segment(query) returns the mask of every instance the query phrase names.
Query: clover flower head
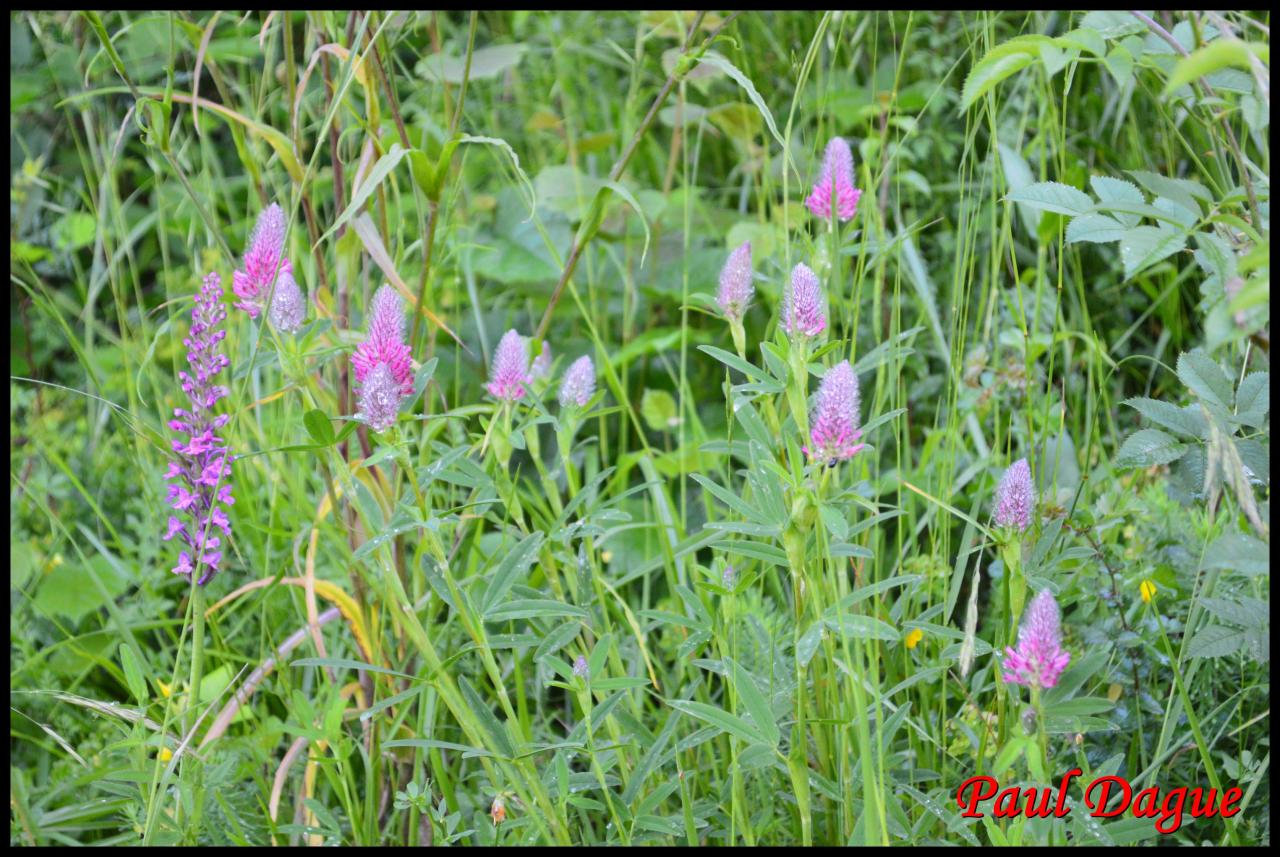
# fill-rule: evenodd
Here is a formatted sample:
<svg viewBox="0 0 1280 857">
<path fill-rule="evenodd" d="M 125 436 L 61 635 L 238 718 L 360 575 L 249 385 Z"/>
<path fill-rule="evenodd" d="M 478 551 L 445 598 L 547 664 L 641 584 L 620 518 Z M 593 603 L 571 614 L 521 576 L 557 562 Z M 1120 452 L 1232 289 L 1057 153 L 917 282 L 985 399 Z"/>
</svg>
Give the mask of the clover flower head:
<svg viewBox="0 0 1280 857">
<path fill-rule="evenodd" d="M 537 356 L 532 359 L 530 366 L 529 373 L 531 381 L 537 381 L 548 377 L 551 369 L 552 361 L 552 355 L 550 345 L 548 341 L 544 340 L 542 344 L 542 350 Z"/>
<path fill-rule="evenodd" d="M 1016 528 L 1020 532 L 1024 531 L 1030 526 L 1035 502 L 1035 496 L 1030 470 L 1026 458 L 1021 458 L 1009 467 L 1002 477 L 997 489 L 994 519 L 997 526 Z"/>
<path fill-rule="evenodd" d="M 1055 686 L 1070 660 L 1070 653 L 1061 648 L 1060 611 L 1054 596 L 1047 590 L 1042 590 L 1032 600 L 1024 612 L 1019 630 L 1017 647 L 1006 647 L 1003 663 L 1003 682 L 1010 684 L 1021 684 L 1029 687 L 1050 688 Z"/>
<path fill-rule="evenodd" d="M 268 319 L 276 329 L 284 332 L 295 333 L 300 329 L 306 317 L 306 300 L 291 271 L 282 271 L 278 277 Z"/>
<path fill-rule="evenodd" d="M 820 384 L 811 417 L 810 444 L 802 449 L 812 461 L 824 461 L 830 466 L 840 461 L 849 459 L 866 446 L 857 442 L 862 434 L 859 425 L 860 394 L 857 377 L 848 361 L 844 360 L 827 371 Z"/>
<path fill-rule="evenodd" d="M 236 306 L 248 313 L 251 318 L 256 318 L 263 309 L 274 279 L 278 290 L 280 276 L 286 273 L 292 273 L 291 263 L 284 255 L 286 218 L 280 205 L 273 203 L 260 213 L 250 237 L 243 259 L 243 268 L 233 273 L 233 291 L 240 300 Z"/>
<path fill-rule="evenodd" d="M 748 240 L 731 252 L 720 274 L 717 302 L 725 318 L 732 321 L 740 321 L 744 315 L 754 294 L 751 244 Z"/>
<path fill-rule="evenodd" d="M 229 366 L 230 360 L 217 348 L 227 333 L 219 328 L 228 314 L 222 302 L 221 278 L 215 273 L 207 274 L 196 297 L 189 334 L 184 340 L 189 371 L 178 372 L 182 388 L 189 398 L 189 408 L 176 408 L 168 427 L 180 436 L 171 443 L 177 457 L 166 469 L 168 503 L 182 517 L 169 515 L 163 541 L 177 539 L 190 550 L 182 550 L 172 573 L 189 576 L 199 570 L 198 585 L 206 585 L 218 572 L 222 557 L 221 538 L 213 532 L 219 529 L 224 537 L 230 535 L 230 521 L 223 508 L 234 504 L 229 481 L 232 457 L 217 432 L 230 418 L 212 413 L 218 401 L 227 395 L 227 387 L 214 382 L 217 375 Z"/>
<path fill-rule="evenodd" d="M 839 220 L 848 221 L 854 216 L 861 193 L 854 185 L 852 154 L 846 141 L 840 136 L 832 138 L 826 147 L 823 164 L 819 178 L 805 204 L 814 216 L 825 219 L 830 219 L 833 203 Z"/>
<path fill-rule="evenodd" d="M 818 335 L 827 327 L 827 321 L 821 288 L 816 274 L 805 263 L 798 263 L 793 269 L 789 286 L 783 296 L 782 313 L 782 325 L 786 333 L 792 338 Z"/>
<path fill-rule="evenodd" d="M 595 391 L 595 371 L 592 359 L 589 355 L 583 355 L 574 362 L 564 375 L 559 392 L 558 397 L 562 407 L 583 407 L 591 398 Z"/>
<path fill-rule="evenodd" d="M 400 385 L 388 363 L 379 363 L 365 378 L 358 393 L 357 400 L 359 411 L 356 415 L 362 419 L 376 432 L 384 431 L 395 423 L 403 396 Z"/>
<path fill-rule="evenodd" d="M 514 329 L 510 329 L 503 336 L 494 353 L 491 370 L 490 380 L 486 387 L 487 391 L 495 398 L 501 401 L 517 401 L 525 395 L 526 387 L 532 380 L 529 371 L 530 361 L 528 340 Z"/>
<path fill-rule="evenodd" d="M 402 299 L 393 287 L 384 284 L 375 294 L 371 302 L 368 317 L 368 330 L 366 338 L 356 349 L 351 358 L 356 381 L 362 384 L 376 366 L 386 363 L 400 386 L 402 395 L 411 395 L 413 391 L 413 377 L 411 361 L 411 348 L 405 340 L 405 320 Z"/>
</svg>

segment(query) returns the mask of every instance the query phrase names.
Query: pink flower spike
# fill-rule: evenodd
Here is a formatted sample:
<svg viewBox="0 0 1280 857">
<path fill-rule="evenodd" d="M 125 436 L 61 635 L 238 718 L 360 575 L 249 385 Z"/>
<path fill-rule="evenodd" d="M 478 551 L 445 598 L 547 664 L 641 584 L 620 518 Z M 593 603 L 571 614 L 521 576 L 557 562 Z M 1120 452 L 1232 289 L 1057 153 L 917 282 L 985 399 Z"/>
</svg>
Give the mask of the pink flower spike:
<svg viewBox="0 0 1280 857">
<path fill-rule="evenodd" d="M 492 364 L 490 380 L 486 387 L 490 395 L 501 401 L 516 401 L 523 397 L 526 392 L 525 388 L 532 380 L 528 372 L 529 363 L 529 342 L 513 328 L 504 334 L 495 351 Z"/>
<path fill-rule="evenodd" d="M 584 355 L 576 360 L 565 374 L 559 392 L 559 400 L 562 407 L 584 407 L 595 392 L 595 371 L 592 359 L 589 355 Z"/>
<path fill-rule="evenodd" d="M 994 519 L 997 526 L 1014 528 L 1023 533 L 1030 525 L 1035 504 L 1035 493 L 1027 458 L 1021 458 L 1009 467 L 1002 477 L 996 492 L 996 504 Z"/>
<path fill-rule="evenodd" d="M 306 299 L 291 272 L 282 270 L 277 279 L 269 315 L 269 319 L 274 327 L 283 332 L 295 333 L 300 329 L 306 317 Z"/>
<path fill-rule="evenodd" d="M 802 448 L 812 461 L 825 462 L 830 466 L 852 457 L 864 448 L 864 444 L 857 443 L 861 436 L 859 425 L 860 398 L 857 377 L 847 359 L 827 371 L 820 384 L 811 418 L 810 445 Z"/>
<path fill-rule="evenodd" d="M 787 334 L 792 338 L 803 336 L 816 336 L 826 329 L 827 322 L 821 288 L 816 274 L 804 263 L 798 263 L 793 270 L 789 286 L 783 296 L 782 313 L 782 325 Z"/>
<path fill-rule="evenodd" d="M 1018 634 L 1017 648 L 1006 647 L 1003 665 L 1003 682 L 1041 688 L 1054 688 L 1070 660 L 1070 654 L 1061 648 L 1060 611 L 1054 596 L 1047 590 L 1042 590 L 1033 599 L 1024 613 Z"/>
<path fill-rule="evenodd" d="M 717 302 L 727 320 L 741 320 L 745 313 L 754 294 L 751 244 L 748 240 L 732 251 L 720 273 Z"/>
<path fill-rule="evenodd" d="M 379 363 L 387 363 L 400 386 L 403 395 L 411 395 L 413 391 L 413 377 L 409 346 L 405 341 L 405 320 L 401 296 L 389 285 L 383 285 L 375 294 L 370 304 L 367 339 L 358 346 L 351 359 L 357 382 L 363 383 L 365 379 Z"/>
<path fill-rule="evenodd" d="M 358 417 L 362 419 L 377 433 L 389 428 L 395 423 L 402 399 L 401 388 L 388 363 L 379 363 L 367 376 L 361 386 L 358 396 Z"/>
<path fill-rule="evenodd" d="M 854 216 L 861 193 L 854 184 L 852 154 L 846 141 L 838 136 L 832 138 L 826 147 L 823 165 L 819 179 L 805 203 L 814 216 L 825 219 L 830 219 L 833 199 L 838 219 L 846 222 Z"/>
<path fill-rule="evenodd" d="M 261 312 L 274 280 L 280 275 L 291 272 L 291 265 L 288 259 L 284 258 L 286 218 L 280 206 L 274 203 L 261 212 L 250 236 L 243 260 L 244 269 L 233 272 L 233 291 L 241 300 L 235 305 L 254 318 Z"/>
</svg>

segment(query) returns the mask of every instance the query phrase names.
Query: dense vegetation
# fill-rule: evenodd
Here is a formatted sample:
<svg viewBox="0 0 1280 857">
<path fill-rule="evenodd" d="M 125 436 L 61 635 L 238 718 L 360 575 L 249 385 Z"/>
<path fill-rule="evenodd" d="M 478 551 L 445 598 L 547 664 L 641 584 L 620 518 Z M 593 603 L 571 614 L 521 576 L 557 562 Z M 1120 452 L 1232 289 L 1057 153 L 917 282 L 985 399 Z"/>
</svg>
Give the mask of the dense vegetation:
<svg viewBox="0 0 1280 857">
<path fill-rule="evenodd" d="M 11 13 L 11 844 L 280 844 L 1269 843 L 1269 13 L 71 13 Z M 1192 819 L 1165 835 L 1146 817 L 1090 818 L 1080 787 L 1109 774 L 1142 788 L 1240 788 L 1237 816 Z M 1009 785 L 1050 785 L 1078 766 L 1065 818 L 963 818 L 955 790 L 975 774 Z"/>
</svg>

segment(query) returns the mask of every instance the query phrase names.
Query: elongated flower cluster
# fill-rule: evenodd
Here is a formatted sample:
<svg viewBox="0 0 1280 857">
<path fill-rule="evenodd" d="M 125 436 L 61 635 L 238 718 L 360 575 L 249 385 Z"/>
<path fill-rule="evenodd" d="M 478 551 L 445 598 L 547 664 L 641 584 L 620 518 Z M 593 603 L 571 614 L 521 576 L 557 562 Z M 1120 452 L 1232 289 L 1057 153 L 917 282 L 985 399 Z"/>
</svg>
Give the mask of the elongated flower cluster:
<svg viewBox="0 0 1280 857">
<path fill-rule="evenodd" d="M 717 302 L 725 318 L 731 321 L 741 321 L 754 295 L 751 243 L 748 241 L 743 243 L 730 254 L 720 273 Z"/>
<path fill-rule="evenodd" d="M 1042 590 L 1033 599 L 1025 612 L 1019 629 L 1017 648 L 1006 647 L 1003 663 L 1003 682 L 1011 684 L 1021 684 L 1029 687 L 1050 688 L 1055 686 L 1070 660 L 1070 654 L 1061 648 L 1060 615 L 1058 604 L 1049 590 Z"/>
<path fill-rule="evenodd" d="M 409 345 L 405 340 L 405 321 L 401 297 L 390 285 L 383 285 L 375 294 L 370 307 L 367 337 L 356 349 L 351 358 L 356 380 L 361 385 L 357 399 L 359 414 L 375 431 L 382 431 L 394 424 L 403 398 L 413 394 L 413 378 Z"/>
<path fill-rule="evenodd" d="M 198 585 L 205 585 L 218 572 L 223 554 L 221 540 L 230 534 L 230 523 L 224 508 L 234 504 L 230 482 L 231 456 L 217 432 L 230 418 L 228 414 L 213 415 L 215 404 L 227 394 L 227 387 L 214 383 L 215 377 L 230 364 L 228 358 L 217 350 L 227 331 L 218 329 L 227 316 L 219 274 L 208 273 L 196 297 L 189 334 L 184 340 L 189 370 L 178 372 L 182 387 L 190 402 L 190 409 L 176 408 L 168 427 L 181 436 L 171 443 L 178 459 L 171 461 L 165 475 L 168 485 L 168 502 L 182 517 L 170 515 L 163 540 L 179 538 L 188 549 L 182 551 L 172 573 L 189 576 L 199 570 Z M 214 533 L 215 527 L 223 532 L 221 537 Z"/>
<path fill-rule="evenodd" d="M 250 237 L 243 259 L 243 269 L 233 272 L 233 291 L 240 300 L 236 305 L 254 319 L 264 310 L 274 282 L 274 295 L 270 309 L 269 318 L 278 328 L 292 331 L 298 328 L 305 317 L 305 301 L 293 275 L 291 263 L 284 255 L 286 218 L 280 206 L 274 203 L 260 213 Z"/>
<path fill-rule="evenodd" d="M 1021 458 L 1008 468 L 997 487 L 994 520 L 997 526 L 1016 528 L 1020 532 L 1026 530 L 1031 524 L 1035 498 L 1030 469 L 1026 458 Z"/>
<path fill-rule="evenodd" d="M 789 286 L 783 296 L 782 311 L 782 325 L 787 334 L 793 339 L 803 336 L 816 336 L 826 329 L 827 321 L 821 288 L 816 274 L 804 263 L 799 263 L 793 269 Z"/>
<path fill-rule="evenodd" d="M 514 329 L 510 329 L 504 334 L 495 351 L 492 363 L 490 380 L 486 387 L 491 396 L 499 400 L 513 402 L 522 398 L 526 392 L 526 386 L 531 383 L 529 345 L 528 340 Z"/>
<path fill-rule="evenodd" d="M 542 350 L 537 356 L 532 359 L 530 366 L 529 373 L 531 381 L 538 381 L 548 377 L 550 373 L 553 359 L 549 342 L 544 340 L 542 344 Z"/>
<path fill-rule="evenodd" d="M 811 418 L 810 445 L 802 448 L 812 461 L 825 461 L 831 466 L 842 460 L 847 460 L 865 447 L 857 441 L 861 438 L 859 385 L 855 373 L 847 359 L 827 371 L 819 387 Z"/>
<path fill-rule="evenodd" d="M 823 164 L 819 179 L 806 200 L 806 205 L 815 217 L 830 219 L 833 203 L 836 215 L 840 221 L 847 221 L 854 216 L 861 193 L 854 185 L 852 154 L 846 141 L 838 136 L 832 138 L 826 147 Z"/>
<path fill-rule="evenodd" d="M 584 355 L 576 360 L 565 374 L 562 380 L 558 396 L 561 407 L 584 407 L 595 392 L 595 371 L 592 359 L 589 355 Z"/>
</svg>

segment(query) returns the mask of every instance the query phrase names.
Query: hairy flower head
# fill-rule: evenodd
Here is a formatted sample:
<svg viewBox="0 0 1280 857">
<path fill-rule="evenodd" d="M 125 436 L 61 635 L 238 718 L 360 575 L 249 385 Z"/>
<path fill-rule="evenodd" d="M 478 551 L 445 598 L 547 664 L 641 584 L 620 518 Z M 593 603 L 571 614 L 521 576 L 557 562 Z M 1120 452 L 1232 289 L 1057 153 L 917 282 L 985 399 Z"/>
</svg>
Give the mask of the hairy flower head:
<svg viewBox="0 0 1280 857">
<path fill-rule="evenodd" d="M 1061 648 L 1060 611 L 1054 596 L 1047 590 L 1042 590 L 1032 600 L 1025 611 L 1019 628 L 1017 648 L 1006 646 L 1002 678 L 1005 683 L 1025 685 L 1029 687 L 1050 688 L 1055 686 L 1070 660 L 1070 654 Z"/>
<path fill-rule="evenodd" d="M 375 294 L 370 305 L 367 337 L 356 349 L 351 358 L 356 381 L 362 383 L 378 364 L 386 364 L 398 383 L 403 395 L 411 395 L 413 391 L 413 377 L 409 345 L 405 340 L 405 321 L 402 298 L 392 286 L 384 284 Z"/>
<path fill-rule="evenodd" d="M 595 371 L 592 359 L 589 355 L 584 355 L 576 360 L 566 372 L 561 383 L 558 397 L 562 407 L 580 407 L 585 406 L 595 392 Z"/>
<path fill-rule="evenodd" d="M 731 252 L 720 273 L 717 302 L 727 320 L 742 320 L 754 294 L 751 244 L 748 240 Z"/>
<path fill-rule="evenodd" d="M 293 333 L 300 329 L 306 317 L 306 299 L 291 272 L 283 270 L 277 279 L 269 315 L 270 322 L 277 330 Z"/>
<path fill-rule="evenodd" d="M 532 380 L 529 373 L 530 360 L 528 340 L 514 329 L 510 329 L 503 336 L 494 353 L 491 370 L 490 380 L 486 388 L 493 397 L 502 401 L 517 401 L 525 395 L 526 387 Z"/>
<path fill-rule="evenodd" d="M 280 275 L 292 272 L 291 264 L 284 254 L 286 219 L 280 205 L 273 203 L 260 213 L 250 237 L 243 258 L 243 269 L 233 272 L 233 291 L 240 300 L 236 306 L 248 313 L 251 318 L 256 318 L 263 309 L 274 279 L 278 290 Z"/>
<path fill-rule="evenodd" d="M 997 526 L 1012 527 L 1020 532 L 1024 531 L 1030 526 L 1035 502 L 1035 495 L 1028 463 L 1023 457 L 1008 468 L 997 487 L 994 519 Z"/>
<path fill-rule="evenodd" d="M 549 375 L 553 361 L 550 344 L 546 339 L 542 344 L 542 350 L 537 356 L 532 359 L 530 366 L 529 373 L 531 381 L 537 381 L 545 378 Z"/>
<path fill-rule="evenodd" d="M 358 393 L 357 400 L 359 411 L 357 416 L 362 419 L 375 431 L 379 432 L 391 427 L 395 423 L 403 396 L 400 385 L 388 363 L 379 363 L 365 378 Z"/>
<path fill-rule="evenodd" d="M 832 138 L 826 147 L 823 164 L 819 179 L 806 200 L 806 205 L 815 217 L 830 219 L 834 201 L 836 215 L 840 221 L 847 221 L 854 216 L 861 192 L 854 184 L 852 154 L 846 141 L 838 136 Z"/>
<path fill-rule="evenodd" d="M 816 336 L 826 329 L 827 323 L 821 288 L 816 274 L 805 263 L 798 263 L 793 269 L 789 285 L 784 294 L 782 306 L 782 327 L 792 339 L 803 336 Z"/>
<path fill-rule="evenodd" d="M 857 442 L 861 436 L 859 411 L 860 403 L 857 377 L 848 361 L 844 360 L 827 371 L 819 386 L 811 418 L 810 444 L 802 449 L 813 461 L 825 461 L 830 465 L 850 458 L 865 447 Z"/>
</svg>

